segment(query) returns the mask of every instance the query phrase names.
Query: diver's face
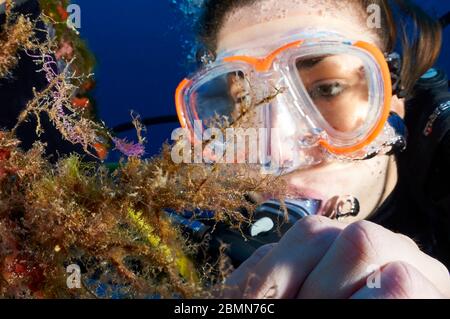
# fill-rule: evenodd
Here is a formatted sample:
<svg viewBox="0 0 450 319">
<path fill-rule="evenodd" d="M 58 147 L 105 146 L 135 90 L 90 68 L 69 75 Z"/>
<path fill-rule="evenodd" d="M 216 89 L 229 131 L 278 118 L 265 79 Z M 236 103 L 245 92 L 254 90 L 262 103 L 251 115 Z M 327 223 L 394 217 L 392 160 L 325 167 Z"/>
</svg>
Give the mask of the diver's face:
<svg viewBox="0 0 450 319">
<path fill-rule="evenodd" d="M 251 5 L 236 9 L 228 14 L 219 32 L 217 42 L 218 52 L 246 48 L 246 43 L 253 43 L 248 53 L 257 56 L 263 56 L 270 53 L 270 49 L 264 50 L 268 38 L 272 38 L 277 34 L 310 27 L 327 28 L 338 32 L 352 39 L 361 40 L 372 43 L 380 47 L 380 41 L 373 30 L 368 29 L 366 21 L 367 15 L 363 9 L 357 4 L 343 1 L 267 0 L 260 0 Z M 331 202 L 338 196 L 350 195 L 359 199 L 361 207 L 361 212 L 356 218 L 350 217 L 345 221 L 349 222 L 367 217 L 380 205 L 393 188 L 396 182 L 396 166 L 393 158 L 386 156 L 378 156 L 369 160 L 344 163 L 340 162 L 328 162 L 320 165 L 297 171 L 285 176 L 289 184 L 289 196 L 296 197 L 307 197 L 321 199 L 324 203 Z M 402 114 L 401 105 L 398 101 L 394 99 L 393 108 L 396 112 Z M 253 46 L 261 40 L 261 48 Z"/>
</svg>

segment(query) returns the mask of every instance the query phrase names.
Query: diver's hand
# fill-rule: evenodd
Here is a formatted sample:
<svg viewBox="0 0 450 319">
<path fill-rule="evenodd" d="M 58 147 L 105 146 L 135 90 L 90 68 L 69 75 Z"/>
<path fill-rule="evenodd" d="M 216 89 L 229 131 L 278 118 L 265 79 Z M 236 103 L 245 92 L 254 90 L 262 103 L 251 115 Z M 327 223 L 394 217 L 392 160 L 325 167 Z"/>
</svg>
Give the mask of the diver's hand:
<svg viewBox="0 0 450 319">
<path fill-rule="evenodd" d="M 394 233 L 376 224 L 366 221 L 356 222 L 348 226 L 321 216 L 311 216 L 298 221 L 278 243 L 264 246 L 259 249 L 226 279 L 226 288 L 220 296 L 226 298 L 435 298 L 450 297 L 450 274 L 443 264 L 420 251 L 417 245 L 408 237 Z M 380 268 L 378 272 L 373 272 L 375 266 Z"/>
</svg>

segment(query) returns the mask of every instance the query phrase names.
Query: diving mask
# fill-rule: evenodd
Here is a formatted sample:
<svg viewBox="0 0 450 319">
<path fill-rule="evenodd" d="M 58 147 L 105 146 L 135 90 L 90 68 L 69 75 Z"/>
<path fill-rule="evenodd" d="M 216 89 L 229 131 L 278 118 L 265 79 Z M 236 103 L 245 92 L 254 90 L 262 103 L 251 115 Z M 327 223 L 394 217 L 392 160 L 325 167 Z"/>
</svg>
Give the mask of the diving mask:
<svg viewBox="0 0 450 319">
<path fill-rule="evenodd" d="M 237 147 L 237 161 L 243 158 L 248 161 L 250 153 L 256 153 L 258 163 L 266 172 L 281 174 L 320 163 L 330 159 L 353 160 L 363 159 L 390 151 L 390 146 L 402 139 L 391 123 L 399 121 L 389 121 L 392 95 L 392 86 L 390 70 L 383 53 L 374 45 L 363 41 L 349 41 L 342 37 L 323 33 L 310 33 L 281 38 L 270 46 L 270 54 L 262 56 L 253 56 L 242 50 L 221 53 L 214 62 L 208 64 L 192 77 L 181 82 L 176 90 L 176 108 L 181 125 L 189 130 L 194 140 L 205 140 L 204 132 L 216 128 L 216 133 L 208 135 L 210 149 L 206 153 L 211 159 L 221 161 L 225 157 L 216 155 L 236 141 L 235 136 L 217 139 L 210 138 L 231 129 L 239 129 L 233 134 L 244 134 L 245 138 L 254 139 L 256 147 Z"/>
</svg>

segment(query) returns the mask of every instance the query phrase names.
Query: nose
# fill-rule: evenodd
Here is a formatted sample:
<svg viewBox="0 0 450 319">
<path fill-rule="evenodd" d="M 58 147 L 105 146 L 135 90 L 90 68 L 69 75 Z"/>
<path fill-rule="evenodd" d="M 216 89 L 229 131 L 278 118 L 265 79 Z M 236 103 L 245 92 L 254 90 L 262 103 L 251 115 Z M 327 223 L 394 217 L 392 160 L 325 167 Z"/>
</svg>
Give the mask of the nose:
<svg viewBox="0 0 450 319">
<path fill-rule="evenodd" d="M 279 131 L 280 137 L 284 137 L 296 135 L 295 134 L 298 128 L 299 123 L 295 121 L 295 117 L 289 109 L 289 105 L 286 104 L 288 103 L 285 99 L 279 98 L 270 103 L 271 121 L 271 127 L 275 128 Z"/>
<path fill-rule="evenodd" d="M 320 135 L 316 134 L 312 123 L 309 119 L 305 108 L 299 109 L 298 105 L 295 105 L 293 99 L 289 99 L 289 94 L 284 94 L 279 96 L 270 103 L 270 117 L 271 121 L 270 136 L 270 155 L 273 163 L 281 167 L 292 168 L 299 167 L 305 165 L 311 165 L 320 162 L 320 149 L 318 146 L 318 140 Z"/>
<path fill-rule="evenodd" d="M 290 108 L 287 101 L 281 95 L 269 103 L 270 115 L 270 121 L 271 127 L 269 128 L 270 134 L 270 155 L 273 163 L 282 167 L 289 165 L 293 162 L 298 154 L 295 144 L 296 142 L 298 129 L 300 125 L 296 120 L 296 116 L 291 113 Z"/>
</svg>

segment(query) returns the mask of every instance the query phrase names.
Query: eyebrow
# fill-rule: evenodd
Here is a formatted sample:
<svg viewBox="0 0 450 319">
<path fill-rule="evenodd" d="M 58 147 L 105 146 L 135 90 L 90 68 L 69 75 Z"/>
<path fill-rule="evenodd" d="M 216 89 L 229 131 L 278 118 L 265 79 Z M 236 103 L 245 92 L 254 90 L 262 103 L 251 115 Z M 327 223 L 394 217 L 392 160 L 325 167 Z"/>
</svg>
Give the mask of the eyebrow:
<svg viewBox="0 0 450 319">
<path fill-rule="evenodd" d="M 318 64 L 322 62 L 324 62 L 322 61 L 331 55 L 325 55 L 327 56 L 323 56 L 309 59 L 305 60 L 301 60 L 296 63 L 298 69 L 303 68 L 309 69 L 314 67 Z"/>
</svg>

